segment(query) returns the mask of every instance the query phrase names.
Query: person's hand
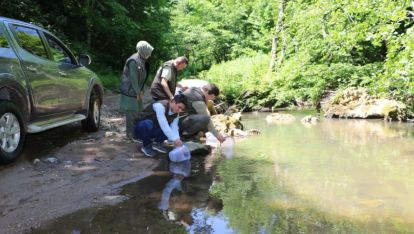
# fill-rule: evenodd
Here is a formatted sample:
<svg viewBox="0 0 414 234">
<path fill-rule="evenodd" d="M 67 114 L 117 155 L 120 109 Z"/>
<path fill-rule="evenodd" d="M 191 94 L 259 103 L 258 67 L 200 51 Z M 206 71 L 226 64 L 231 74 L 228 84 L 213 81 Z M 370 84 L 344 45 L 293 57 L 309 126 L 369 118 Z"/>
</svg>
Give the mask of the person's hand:
<svg viewBox="0 0 414 234">
<path fill-rule="evenodd" d="M 138 101 L 142 101 L 144 97 L 144 92 L 142 91 L 137 95 L 137 99 Z"/>
<path fill-rule="evenodd" d="M 179 147 L 179 146 L 183 145 L 183 142 L 179 139 L 178 139 L 174 141 L 174 145 L 175 147 Z"/>
<path fill-rule="evenodd" d="M 223 143 L 224 142 L 226 138 L 221 135 L 220 134 L 217 138 L 220 143 Z"/>
</svg>

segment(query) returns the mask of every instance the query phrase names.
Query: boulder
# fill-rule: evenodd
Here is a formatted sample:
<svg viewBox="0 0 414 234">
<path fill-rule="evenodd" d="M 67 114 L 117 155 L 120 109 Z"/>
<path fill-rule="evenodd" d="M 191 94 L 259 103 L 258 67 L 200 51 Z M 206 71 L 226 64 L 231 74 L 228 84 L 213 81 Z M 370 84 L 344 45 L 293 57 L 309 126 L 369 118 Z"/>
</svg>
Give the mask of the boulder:
<svg viewBox="0 0 414 234">
<path fill-rule="evenodd" d="M 247 131 L 248 135 L 251 136 L 256 135 L 260 135 L 261 134 L 260 130 L 256 129 L 250 129 L 248 130 Z"/>
<path fill-rule="evenodd" d="M 185 144 L 189 150 L 192 156 L 197 155 L 206 155 L 210 153 L 211 151 L 211 146 L 191 141 L 187 141 L 189 142 L 185 142 Z"/>
<path fill-rule="evenodd" d="M 271 115 L 266 116 L 266 122 L 270 124 L 287 124 L 292 122 L 295 121 L 296 118 L 293 115 L 289 114 L 275 113 L 269 114 Z"/>
<path fill-rule="evenodd" d="M 218 131 L 223 135 L 225 135 L 234 136 L 231 134 L 234 134 L 234 129 L 238 129 L 243 130 L 244 127 L 240 121 L 233 117 L 221 114 L 217 114 L 219 115 L 215 115 L 211 116 L 211 119 L 213 123 L 217 130 Z"/>
<path fill-rule="evenodd" d="M 319 122 L 319 117 L 317 116 L 308 115 L 304 117 L 301 120 L 302 123 L 315 124 L 318 122 Z"/>
<path fill-rule="evenodd" d="M 334 118 L 384 118 L 384 120 L 405 120 L 407 117 L 407 109 L 406 105 L 398 101 L 373 97 L 369 95 L 366 89 L 362 88 L 355 88 L 351 87 L 333 97 L 324 108 L 325 113 L 325 117 Z"/>
<path fill-rule="evenodd" d="M 216 115 L 218 112 L 213 101 L 209 100 L 207 103 L 207 107 L 210 114 L 211 115 Z"/>
<path fill-rule="evenodd" d="M 237 112 L 230 115 L 230 116 L 240 121 L 241 121 L 242 117 L 242 113 L 241 112 Z"/>
</svg>

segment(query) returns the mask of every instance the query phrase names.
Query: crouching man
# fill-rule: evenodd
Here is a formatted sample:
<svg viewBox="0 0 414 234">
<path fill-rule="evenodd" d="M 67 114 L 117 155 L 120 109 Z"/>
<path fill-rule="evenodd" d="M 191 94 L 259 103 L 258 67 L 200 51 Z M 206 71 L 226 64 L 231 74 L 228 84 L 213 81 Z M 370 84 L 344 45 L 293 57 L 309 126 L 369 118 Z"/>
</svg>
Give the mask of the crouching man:
<svg viewBox="0 0 414 234">
<path fill-rule="evenodd" d="M 136 138 L 141 139 L 143 143 L 141 150 L 147 157 L 152 157 L 157 153 L 153 150 L 163 153 L 167 153 L 168 149 L 162 144 L 167 139 L 173 142 L 175 147 L 181 146 L 183 144 L 180 138 L 178 125 L 179 119 L 179 113 L 185 109 L 187 105 L 187 99 L 184 94 L 175 95 L 175 96 L 170 100 L 164 100 L 158 101 L 148 106 L 143 110 L 138 118 L 134 127 L 134 131 Z"/>
<path fill-rule="evenodd" d="M 192 87 L 186 90 L 183 94 L 187 97 L 188 103 L 186 112 L 188 112 L 188 116 L 181 118 L 179 124 L 183 138 L 190 138 L 199 132 L 202 131 L 202 132 L 209 131 L 222 143 L 225 139 L 215 128 L 211 120 L 209 112 L 207 106 L 208 101 L 213 101 L 219 94 L 219 89 L 215 84 L 209 83 L 200 88 L 198 87 Z"/>
</svg>

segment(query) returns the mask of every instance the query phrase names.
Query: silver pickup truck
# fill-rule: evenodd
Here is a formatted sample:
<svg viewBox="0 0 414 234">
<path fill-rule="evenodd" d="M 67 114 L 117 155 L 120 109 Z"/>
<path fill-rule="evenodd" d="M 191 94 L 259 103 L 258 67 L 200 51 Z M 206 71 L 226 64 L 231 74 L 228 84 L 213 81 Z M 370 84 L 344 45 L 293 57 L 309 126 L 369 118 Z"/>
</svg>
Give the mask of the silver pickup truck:
<svg viewBox="0 0 414 234">
<path fill-rule="evenodd" d="M 22 150 L 27 133 L 36 133 L 77 121 L 81 121 L 83 128 L 88 131 L 97 131 L 100 123 L 100 108 L 102 103 L 103 87 L 97 75 L 85 67 L 90 64 L 90 57 L 86 55 L 80 55 L 77 59 L 73 54 L 58 38 L 51 33 L 35 25 L 12 19 L 0 17 L 0 163 L 9 163 L 18 157 Z"/>
</svg>

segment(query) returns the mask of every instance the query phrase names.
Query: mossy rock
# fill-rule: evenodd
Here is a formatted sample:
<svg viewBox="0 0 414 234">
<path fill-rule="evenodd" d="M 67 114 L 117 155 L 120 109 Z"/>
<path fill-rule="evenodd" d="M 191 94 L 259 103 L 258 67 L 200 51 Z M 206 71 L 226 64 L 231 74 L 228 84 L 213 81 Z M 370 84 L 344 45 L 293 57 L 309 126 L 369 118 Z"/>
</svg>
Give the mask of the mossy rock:
<svg viewBox="0 0 414 234">
<path fill-rule="evenodd" d="M 232 134 L 234 131 L 234 129 L 238 129 L 243 130 L 244 128 L 241 122 L 237 119 L 233 117 L 221 114 L 217 114 L 219 115 L 215 115 L 211 116 L 211 119 L 218 132 L 219 132 L 223 135 L 228 135 L 232 136 Z"/>
<path fill-rule="evenodd" d="M 383 118 L 387 120 L 407 120 L 407 109 L 406 105 L 398 101 L 381 98 L 377 98 L 369 95 L 366 89 L 362 88 L 356 88 L 352 87 L 344 90 L 331 99 L 328 104 L 324 107 L 325 117 L 332 118 Z"/>
<path fill-rule="evenodd" d="M 266 117 L 266 122 L 270 124 L 288 124 L 294 122 L 296 118 L 292 115 L 291 114 L 277 113 L 273 113 L 267 116 Z"/>
</svg>

